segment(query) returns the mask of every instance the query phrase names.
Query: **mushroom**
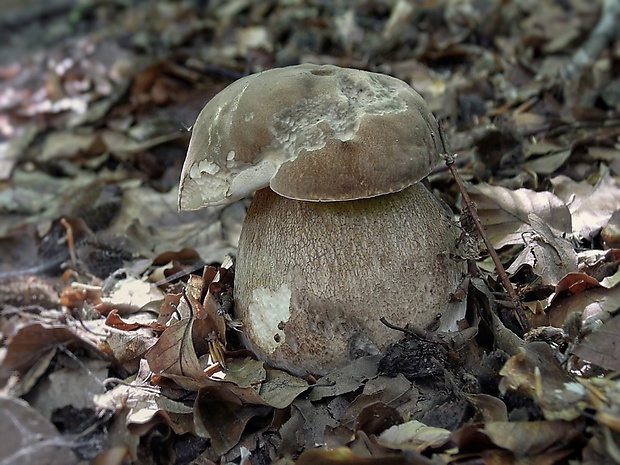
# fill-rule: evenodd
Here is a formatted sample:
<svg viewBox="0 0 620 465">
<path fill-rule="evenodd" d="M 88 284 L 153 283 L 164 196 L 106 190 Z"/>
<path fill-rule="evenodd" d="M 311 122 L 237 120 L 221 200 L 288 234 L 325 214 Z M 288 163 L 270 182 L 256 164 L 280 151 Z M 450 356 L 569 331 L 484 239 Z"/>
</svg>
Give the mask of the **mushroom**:
<svg viewBox="0 0 620 465">
<path fill-rule="evenodd" d="M 324 374 L 361 355 L 379 353 L 402 335 L 380 322 L 381 317 L 396 325 L 423 327 L 434 325 L 444 331 L 455 330 L 466 309 L 464 303 L 450 300 L 464 275 L 464 263 L 453 258 L 460 231 L 444 205 L 420 183 L 439 161 L 440 148 L 437 124 L 421 96 L 403 81 L 385 75 L 327 65 L 304 64 L 265 71 L 237 80 L 208 102 L 196 120 L 181 177 L 178 206 L 183 210 L 225 204 L 255 193 L 243 224 L 235 267 L 235 307 L 247 346 L 268 363 L 296 374 Z"/>
</svg>

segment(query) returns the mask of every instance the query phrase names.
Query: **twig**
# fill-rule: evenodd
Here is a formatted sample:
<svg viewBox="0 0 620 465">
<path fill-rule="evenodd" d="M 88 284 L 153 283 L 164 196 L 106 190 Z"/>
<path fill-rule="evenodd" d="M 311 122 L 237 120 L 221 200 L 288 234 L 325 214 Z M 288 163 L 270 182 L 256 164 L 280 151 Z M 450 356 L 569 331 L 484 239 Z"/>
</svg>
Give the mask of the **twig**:
<svg viewBox="0 0 620 465">
<path fill-rule="evenodd" d="M 524 309 L 518 296 L 507 276 L 505 269 L 485 230 L 482 225 L 474 205 L 466 189 L 463 181 L 454 165 L 455 157 L 449 150 L 445 133 L 439 121 L 439 131 L 445 158 L 445 162 L 453 176 L 459 188 L 465 204 L 478 231 L 483 240 L 494 263 L 498 274 L 514 306 L 516 318 L 524 332 L 527 332 L 530 327 L 529 323 L 524 314 Z"/>
<path fill-rule="evenodd" d="M 75 249 L 75 243 L 73 229 L 72 225 L 64 217 L 60 219 L 61 225 L 65 228 L 66 232 L 66 239 L 67 245 L 70 255 L 71 260 L 74 267 L 77 266 L 77 257 Z"/>
<path fill-rule="evenodd" d="M 435 343 L 436 342 L 429 338 L 427 334 L 423 331 L 419 329 L 415 328 L 404 328 L 393 324 L 388 321 L 385 317 L 381 317 L 379 321 L 387 327 L 394 330 L 400 331 L 406 334 L 427 342 L 431 342 Z"/>
</svg>

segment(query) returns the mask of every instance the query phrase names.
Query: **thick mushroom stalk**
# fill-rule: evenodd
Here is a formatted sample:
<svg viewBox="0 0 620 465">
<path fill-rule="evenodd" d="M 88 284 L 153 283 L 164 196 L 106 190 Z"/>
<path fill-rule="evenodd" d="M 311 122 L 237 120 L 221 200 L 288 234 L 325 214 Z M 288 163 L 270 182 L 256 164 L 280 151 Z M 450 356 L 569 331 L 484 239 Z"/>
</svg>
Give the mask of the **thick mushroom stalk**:
<svg viewBox="0 0 620 465">
<path fill-rule="evenodd" d="M 398 193 L 348 202 L 318 203 L 294 201 L 277 195 L 269 189 L 258 190 L 253 200 L 243 227 L 238 250 L 235 286 L 237 315 L 243 323 L 246 342 L 259 356 L 274 365 L 298 374 L 308 373 L 323 374 L 360 355 L 379 352 L 403 335 L 387 328 L 378 320 L 382 317 L 399 326 L 426 327 L 440 314 L 441 330 L 455 329 L 457 320 L 463 317 L 464 305 L 449 298 L 463 278 L 463 267 L 453 259 L 459 230 L 436 198 L 422 185 L 418 183 Z"/>
<path fill-rule="evenodd" d="M 455 330 L 466 306 L 449 301 L 464 273 L 464 263 L 454 259 L 458 229 L 438 200 L 419 183 L 439 161 L 440 147 L 437 124 L 421 96 L 407 84 L 393 77 L 357 70 L 307 64 L 265 71 L 236 81 L 208 102 L 196 121 L 181 178 L 178 203 L 182 210 L 229 203 L 257 191 L 243 226 L 237 258 L 235 285 L 236 315 L 242 322 L 245 341 L 257 354 L 271 364 L 297 373 L 322 374 L 362 354 L 379 352 L 401 335 L 379 323 L 382 316 L 395 325 L 424 327 L 439 320 L 440 329 Z"/>
</svg>

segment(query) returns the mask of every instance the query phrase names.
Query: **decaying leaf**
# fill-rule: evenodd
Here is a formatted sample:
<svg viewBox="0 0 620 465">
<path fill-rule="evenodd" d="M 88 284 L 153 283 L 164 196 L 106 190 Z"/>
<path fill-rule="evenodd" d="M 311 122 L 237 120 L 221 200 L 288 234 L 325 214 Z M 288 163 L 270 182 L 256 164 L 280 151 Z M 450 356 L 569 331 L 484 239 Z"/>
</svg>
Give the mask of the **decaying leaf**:
<svg viewBox="0 0 620 465">
<path fill-rule="evenodd" d="M 577 271 L 577 256 L 571 243 L 557 234 L 543 222 L 541 218 L 532 213 L 528 217 L 528 221 L 532 229 L 532 233 L 523 233 L 521 237 L 525 246 L 523 250 L 506 271 L 511 274 L 516 274 L 522 266 L 529 266 L 536 275 L 541 277 L 542 285 L 555 285 L 568 273 Z"/>
<path fill-rule="evenodd" d="M 194 429 L 185 427 L 178 419 L 180 415 L 191 416 L 192 407 L 163 396 L 159 387 L 150 385 L 148 381 L 151 376 L 151 372 L 145 360 L 141 360 L 139 370 L 134 380 L 129 383 L 117 381 L 117 386 L 102 394 L 94 395 L 94 400 L 99 409 L 114 411 L 118 412 L 127 410 L 126 423 L 129 431 L 137 435 L 143 435 L 159 424 L 164 423 L 179 434 L 183 434 Z"/>
<path fill-rule="evenodd" d="M 4 383 L 13 374 L 23 374 L 34 365 L 41 356 L 61 345 L 71 348 L 77 347 L 87 350 L 97 358 L 105 358 L 105 356 L 89 337 L 89 333 L 84 330 L 76 329 L 75 331 L 66 326 L 35 323 L 20 328 L 10 339 L 7 345 L 7 353 L 0 366 L 0 382 Z"/>
<path fill-rule="evenodd" d="M 220 389 L 216 386 L 211 386 L 201 389 L 198 393 L 194 407 L 194 415 L 197 432 L 201 436 L 210 438 L 215 452 L 223 455 L 238 443 L 248 422 L 256 417 L 264 417 L 270 414 L 272 410 L 270 407 L 262 405 L 247 405 L 235 394 L 231 391 Z"/>
<path fill-rule="evenodd" d="M 192 334 L 192 330 L 195 320 L 192 318 L 186 318 L 172 325 L 163 332 L 157 341 L 148 351 L 145 355 L 145 359 L 147 360 L 152 371 L 165 376 L 174 375 L 192 380 L 199 380 L 208 378 L 199 362 L 194 346 Z"/>
<path fill-rule="evenodd" d="M 563 200 L 569 208 L 572 218 L 572 230 L 580 237 L 591 239 L 596 232 L 606 225 L 614 212 L 620 208 L 620 188 L 615 180 L 609 173 L 605 173 L 594 186 L 584 182 L 576 182 L 566 176 L 558 176 L 552 179 L 555 194 Z"/>
<path fill-rule="evenodd" d="M 571 292 L 567 297 L 557 296 L 546 311 L 551 325 L 558 327 L 562 327 L 570 314 L 575 313 L 581 315 L 581 319 L 584 323 L 593 322 L 600 320 L 606 321 L 617 309 L 620 305 L 620 285 L 610 289 L 604 288 L 598 284 L 595 280 L 588 284 L 587 277 L 585 279 L 578 274 L 569 274 L 557 285 L 572 279 Z"/>
<path fill-rule="evenodd" d="M 473 455 L 481 455 L 485 457 L 495 456 L 496 463 L 524 463 L 527 458 L 542 464 L 554 464 L 559 460 L 571 454 L 571 447 L 578 447 L 580 442 L 584 440 L 582 430 L 571 422 L 557 421 L 521 422 L 491 422 L 480 425 L 468 425 L 455 432 L 451 437 L 459 447 L 459 449 Z M 491 449 L 498 448 L 494 454 Z"/>
<path fill-rule="evenodd" d="M 382 444 L 394 448 L 413 449 L 418 451 L 422 451 L 426 448 L 444 444 L 450 436 L 450 431 L 440 428 L 430 427 L 416 420 L 412 420 L 392 427 L 386 430 L 378 437 L 378 441 Z"/>
<path fill-rule="evenodd" d="M 328 396 L 335 396 L 354 391 L 359 388 L 362 383 L 377 374 L 378 364 L 380 356 L 369 356 L 360 358 L 352 362 L 340 370 L 329 374 L 320 379 L 313 387 L 308 396 L 309 401 L 316 401 Z"/>
<path fill-rule="evenodd" d="M 571 386 L 574 381 L 559 364 L 548 345 L 543 342 L 530 342 L 525 345 L 522 353 L 511 357 L 499 373 L 504 377 L 500 383 L 500 388 L 504 393 L 509 389 L 520 392 L 536 400 L 537 404 L 542 408 L 546 418 L 550 420 L 560 419 L 565 420 L 572 420 L 579 417 L 581 410 L 577 402 L 583 398 L 581 392 L 571 396 L 571 390 L 566 386 Z"/>
<path fill-rule="evenodd" d="M 616 316 L 595 329 L 576 345 L 572 350 L 574 354 L 582 358 L 607 370 L 620 371 L 620 317 L 616 312 Z"/>
<path fill-rule="evenodd" d="M 0 378 L 3 394 L 28 398 L 41 412 L 63 419 L 56 427 L 36 416 L 22 401 L 2 398 L 0 463 L 76 463 L 73 440 L 107 450 L 92 463 L 182 463 L 375 464 L 444 465 L 448 463 L 575 465 L 619 464 L 620 385 L 616 376 L 600 372 L 618 368 L 620 252 L 599 250 L 620 244 L 618 202 L 620 91 L 616 0 L 593 1 L 409 0 L 334 2 L 215 0 L 198 9 L 192 2 L 96 2 L 96 11 L 64 1 L 29 1 L 3 3 L 0 28 L 12 33 L 0 46 L 0 275 L 0 285 Z M 445 344 L 404 343 L 387 358 L 390 376 L 377 375 L 377 359 L 364 359 L 320 379 L 302 379 L 257 361 L 239 342 L 236 323 L 227 312 L 233 308 L 232 268 L 215 265 L 234 255 L 248 200 L 193 212 L 177 212 L 178 179 L 192 124 L 203 105 L 228 83 L 248 73 L 300 62 L 327 63 L 382 72 L 403 79 L 422 94 L 444 127 L 460 172 L 472 185 L 472 197 L 521 297 L 528 299 L 535 336 L 562 335 L 561 344 L 525 343 L 504 323 L 510 306 L 495 279 L 495 266 L 477 263 L 483 273 L 469 280 L 479 292 L 468 302 L 471 326 Z M 432 188 L 455 212 L 460 206 L 454 184 L 441 166 L 428 178 Z M 66 426 L 91 414 L 93 391 L 109 389 L 95 396 L 99 416 L 86 437 Z M 98 193 L 113 190 L 118 200 L 92 213 Z M 61 254 L 51 261 L 39 245 L 49 240 Z M 63 220 L 77 233 L 71 247 L 66 227 L 51 235 Z M 119 273 L 87 265 L 92 256 Z M 120 249 L 98 247 L 109 234 Z M 511 355 L 503 370 L 502 392 L 498 394 L 499 369 Z M 102 229 L 90 237 L 90 223 Z"/>
<path fill-rule="evenodd" d="M 51 418 L 53 412 L 64 407 L 70 406 L 76 409 L 95 409 L 94 396 L 104 393 L 105 389 L 103 382 L 108 376 L 109 362 L 100 360 L 85 360 L 74 366 L 57 369 L 46 379 L 41 381 L 29 394 L 30 405 L 47 418 Z"/>
<path fill-rule="evenodd" d="M 259 393 L 260 397 L 269 405 L 275 408 L 282 409 L 287 407 L 301 394 L 308 390 L 309 384 L 304 380 L 289 374 L 283 371 L 274 369 L 266 369 L 266 379 L 261 383 Z"/>
<path fill-rule="evenodd" d="M 530 214 L 534 214 L 559 236 L 563 233 L 571 233 L 571 218 L 569 209 L 558 197 L 549 192 L 537 192 L 525 189 L 510 190 L 500 186 L 493 186 L 482 183 L 475 186 L 467 187 L 472 199 L 476 204 L 481 221 L 487 232 L 494 247 L 499 248 L 511 244 L 523 244 L 523 234 L 531 234 L 535 232 L 531 224 Z"/>
<path fill-rule="evenodd" d="M 25 402 L 20 399 L 0 397 L 0 407 L 2 411 L 2 421 L 0 421 L 0 433 L 3 439 L 0 443 L 0 462 L 7 464 L 59 465 L 68 465 L 77 464 L 78 460 L 71 448 L 71 443 L 62 437 L 52 423 L 47 420 Z"/>
</svg>

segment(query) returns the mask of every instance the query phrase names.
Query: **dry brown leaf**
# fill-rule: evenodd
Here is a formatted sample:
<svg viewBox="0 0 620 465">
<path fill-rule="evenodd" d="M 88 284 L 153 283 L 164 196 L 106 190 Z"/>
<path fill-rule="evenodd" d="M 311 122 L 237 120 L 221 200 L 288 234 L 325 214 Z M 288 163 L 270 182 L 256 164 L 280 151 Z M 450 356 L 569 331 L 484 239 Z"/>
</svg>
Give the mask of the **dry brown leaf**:
<svg viewBox="0 0 620 465">
<path fill-rule="evenodd" d="M 601 287 L 592 287 L 581 280 L 571 288 L 576 291 L 578 286 L 579 291 L 567 297 L 554 299 L 552 303 L 546 312 L 549 317 L 550 324 L 557 327 L 562 327 L 568 316 L 572 313 L 576 313 L 580 314 L 583 321 L 599 319 L 607 320 L 620 306 L 620 285 L 610 289 Z"/>
<path fill-rule="evenodd" d="M 238 443 L 248 422 L 256 417 L 264 417 L 271 413 L 271 407 L 260 405 L 246 405 L 234 392 L 224 389 L 218 389 L 219 386 L 214 385 L 201 389 L 198 393 L 194 406 L 194 419 L 198 435 L 211 438 L 211 444 L 215 453 L 223 455 Z"/>
<path fill-rule="evenodd" d="M 523 352 L 510 358 L 499 372 L 503 377 L 500 383 L 500 390 L 505 393 L 508 389 L 520 392 L 534 399 L 539 404 L 548 420 L 573 420 L 582 414 L 575 401 L 581 399 L 581 394 L 571 397 L 566 386 L 574 381 L 559 364 L 546 342 L 530 342 L 525 344 Z"/>
<path fill-rule="evenodd" d="M 157 338 L 152 331 L 143 327 L 130 332 L 122 330 L 113 329 L 109 330 L 109 334 L 105 341 L 107 348 L 106 352 L 111 353 L 117 363 L 122 364 L 137 360 L 139 356 L 143 355 L 146 351 L 156 343 Z"/>
<path fill-rule="evenodd" d="M 41 379 L 28 396 L 30 405 L 47 418 L 52 418 L 53 412 L 64 407 L 71 407 L 75 409 L 95 409 L 94 396 L 102 393 L 106 390 L 103 382 L 108 376 L 110 362 L 104 361 L 87 359 L 80 362 L 80 368 L 55 367 L 54 371 L 46 378 Z"/>
<path fill-rule="evenodd" d="M 83 154 L 87 155 L 100 154 L 104 151 L 104 147 L 97 133 L 91 132 L 70 130 L 70 131 L 51 132 L 46 138 L 41 152 L 36 159 L 42 162 L 48 162 L 60 158 L 66 158 L 75 157 Z"/>
<path fill-rule="evenodd" d="M 412 420 L 399 425 L 395 425 L 383 432 L 378 438 L 379 443 L 392 448 L 412 449 L 421 451 L 428 447 L 439 446 L 447 441 L 451 433 L 446 429 L 428 426 L 416 420 Z"/>
<path fill-rule="evenodd" d="M 28 370 L 45 354 L 61 345 L 70 348 L 79 347 L 86 350 L 96 358 L 106 358 L 100 350 L 92 341 L 81 336 L 66 326 L 54 325 L 47 325 L 35 323 L 20 328 L 10 339 L 6 345 L 7 353 L 0 366 L 0 385 L 10 376 L 16 374 L 23 374 Z M 84 332 L 87 337 L 91 333 Z"/>
<path fill-rule="evenodd" d="M 54 425 L 34 410 L 24 401 L 20 399 L 7 398 L 1 397 L 0 402 L 0 408 L 2 412 L 2 421 L 0 421 L 0 434 L 3 439 L 0 443 L 0 464 L 67 465 L 77 464 L 78 460 L 70 448 L 71 443 L 62 437 Z"/>
<path fill-rule="evenodd" d="M 537 216 L 533 214 L 528 215 L 528 220 L 534 232 L 521 235 L 526 246 L 506 271 L 510 274 L 516 274 L 522 266 L 529 266 L 536 275 L 540 276 L 543 285 L 555 285 L 568 273 L 577 271 L 577 256 L 571 243 L 557 234 L 550 228 Z"/>
<path fill-rule="evenodd" d="M 480 393 L 482 394 L 464 394 L 465 397 L 474 408 L 476 411 L 476 418 L 481 422 L 503 422 L 508 421 L 508 414 L 507 407 L 501 399 L 490 395 Z"/>
<path fill-rule="evenodd" d="M 599 327 L 589 334 L 573 348 L 572 352 L 576 355 L 607 370 L 620 371 L 620 315 L 616 316 Z"/>
<path fill-rule="evenodd" d="M 571 219 L 569 210 L 560 198 L 549 192 L 537 192 L 526 189 L 519 189 L 515 191 L 499 186 L 494 186 L 483 183 L 474 186 L 468 186 L 468 191 L 477 207 L 481 221 L 487 232 L 494 247 L 499 248 L 511 244 L 523 244 L 523 234 L 534 232 L 529 215 L 533 213 L 538 217 L 550 228 L 560 234 L 571 232 Z"/>
<path fill-rule="evenodd" d="M 228 363 L 225 374 L 225 379 L 227 382 L 231 382 L 242 388 L 248 388 L 258 386 L 266 379 L 266 370 L 263 362 L 249 358 L 243 359 L 235 359 Z"/>
<path fill-rule="evenodd" d="M 554 455 L 554 459 L 551 463 L 563 456 L 570 455 L 577 442 L 582 438 L 581 428 L 569 422 L 561 421 L 543 421 L 541 422 L 493 422 L 485 423 L 481 431 L 490 438 L 495 445 L 510 450 L 518 457 L 536 457 L 537 463 L 545 460 L 544 456 L 550 453 Z M 559 452 L 559 457 L 552 452 Z"/>
<path fill-rule="evenodd" d="M 531 158 L 523 164 L 523 167 L 532 171 L 538 174 L 549 174 L 553 173 L 563 166 L 571 155 L 571 149 L 564 149 L 558 151 L 546 154 L 536 158 Z"/>
<path fill-rule="evenodd" d="M 558 176 L 551 179 L 554 189 L 554 193 L 565 202 L 569 209 L 572 217 L 572 229 L 575 234 L 586 239 L 591 239 L 609 220 L 614 212 L 620 208 L 620 186 L 609 173 L 605 173 L 594 187 L 586 182 L 576 182 L 566 176 Z"/>
<path fill-rule="evenodd" d="M 308 396 L 308 400 L 316 401 L 326 397 L 336 396 L 357 390 L 363 383 L 377 374 L 378 364 L 380 356 L 367 356 L 355 360 L 341 369 L 331 373 L 319 379 L 317 383 L 312 388 Z"/>
<path fill-rule="evenodd" d="M 406 456 L 402 453 L 396 454 L 375 455 L 370 457 L 358 455 L 353 451 L 346 447 L 331 449 L 309 449 L 302 453 L 296 462 L 296 465 L 314 465 L 318 464 L 327 465 L 432 465 L 434 462 L 423 456 L 412 451 L 408 452 Z"/>
<path fill-rule="evenodd" d="M 300 378 L 283 371 L 274 369 L 266 369 L 266 379 L 261 384 L 259 392 L 260 397 L 269 405 L 275 408 L 283 409 L 289 406 L 299 395 L 308 390 L 309 386 L 308 382 Z"/>
<path fill-rule="evenodd" d="M 169 327 L 163 332 L 158 340 L 145 354 L 145 358 L 148 362 L 150 367 L 153 372 L 164 376 L 175 375 L 193 380 L 199 380 L 208 379 L 200 365 L 193 343 L 192 331 L 195 319 L 190 318 L 186 318 Z"/>
</svg>

